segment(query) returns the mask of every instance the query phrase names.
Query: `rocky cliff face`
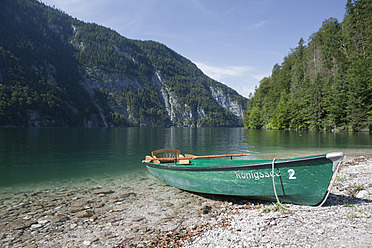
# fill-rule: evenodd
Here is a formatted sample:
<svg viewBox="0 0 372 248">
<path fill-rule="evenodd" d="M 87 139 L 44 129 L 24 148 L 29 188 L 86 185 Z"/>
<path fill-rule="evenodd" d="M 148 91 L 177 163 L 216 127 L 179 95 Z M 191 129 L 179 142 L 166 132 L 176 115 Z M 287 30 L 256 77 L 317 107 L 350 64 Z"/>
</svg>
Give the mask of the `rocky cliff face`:
<svg viewBox="0 0 372 248">
<path fill-rule="evenodd" d="M 0 59 L 5 62 L 0 64 L 0 117 L 0 126 L 60 126 L 95 127 L 140 126 L 150 127 L 171 126 L 242 126 L 242 112 L 245 108 L 246 99 L 230 88 L 207 77 L 193 63 L 162 44 L 151 41 L 130 40 L 107 28 L 94 24 L 88 24 L 72 18 L 35 0 L 4 1 L 0 8 Z"/>
<path fill-rule="evenodd" d="M 121 93 L 125 87 L 132 87 L 137 89 L 142 87 L 140 83 L 136 80 L 131 79 L 127 76 L 116 73 L 108 74 L 103 72 L 96 68 L 86 68 L 84 80 L 81 81 L 81 85 L 86 89 L 99 112 L 100 121 L 91 121 L 86 123 L 85 126 L 90 127 L 99 125 L 100 122 L 106 127 L 112 126 L 106 116 L 104 111 L 96 99 L 96 91 L 103 91 L 108 93 L 110 108 L 116 112 L 124 116 L 130 121 L 136 118 L 130 114 L 130 107 L 122 101 L 120 100 L 122 96 Z M 159 73 L 155 73 L 152 78 L 152 82 L 157 86 L 160 94 L 159 104 L 164 107 L 172 125 L 193 127 L 197 126 L 196 121 L 200 118 L 205 118 L 208 116 L 203 108 L 198 107 L 194 110 L 189 106 L 178 99 L 177 95 L 173 93 L 170 87 L 163 83 Z M 238 117 L 241 118 L 243 114 L 244 106 L 236 100 L 234 100 L 232 96 L 226 93 L 220 88 L 211 86 L 210 89 L 211 96 L 217 104 L 226 109 Z M 150 125 L 150 123 L 146 123 L 145 125 Z"/>
<path fill-rule="evenodd" d="M 210 90 L 212 96 L 219 105 L 226 109 L 227 109 L 235 115 L 239 117 L 243 117 L 243 111 L 246 107 L 241 105 L 243 104 L 237 100 L 233 99 L 233 97 L 229 94 L 227 94 L 222 90 L 218 88 L 212 87 L 211 85 Z"/>
</svg>

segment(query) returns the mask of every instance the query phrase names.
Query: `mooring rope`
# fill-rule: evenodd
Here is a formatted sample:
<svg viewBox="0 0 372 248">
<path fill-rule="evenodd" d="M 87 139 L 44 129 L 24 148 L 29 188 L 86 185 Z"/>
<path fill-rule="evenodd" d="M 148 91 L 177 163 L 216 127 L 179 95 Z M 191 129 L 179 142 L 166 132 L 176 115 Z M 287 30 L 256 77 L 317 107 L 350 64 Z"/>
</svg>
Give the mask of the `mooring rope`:
<svg viewBox="0 0 372 248">
<path fill-rule="evenodd" d="M 274 172 L 275 174 L 274 168 L 275 170 L 275 162 L 276 158 L 274 158 L 272 162 L 272 175 L 273 187 L 275 195 L 277 202 L 283 209 L 290 210 L 290 209 L 286 207 L 281 203 L 277 194 L 275 183 L 275 176 Z"/>
<path fill-rule="evenodd" d="M 329 195 L 334 183 L 336 180 L 337 175 L 341 166 L 341 161 L 337 164 L 335 172 L 333 174 L 331 181 L 327 190 L 328 191 L 325 197 L 321 203 L 317 206 L 308 208 L 309 209 L 292 208 L 288 208 L 281 203 L 278 196 L 276 189 L 275 182 L 275 173 L 274 175 L 275 164 L 276 158 L 274 158 L 272 162 L 272 175 L 273 187 L 276 199 L 279 206 L 286 210 L 292 210 L 297 211 L 304 210 L 302 211 L 313 210 L 318 209 L 323 206 L 323 205 L 326 201 Z"/>
</svg>

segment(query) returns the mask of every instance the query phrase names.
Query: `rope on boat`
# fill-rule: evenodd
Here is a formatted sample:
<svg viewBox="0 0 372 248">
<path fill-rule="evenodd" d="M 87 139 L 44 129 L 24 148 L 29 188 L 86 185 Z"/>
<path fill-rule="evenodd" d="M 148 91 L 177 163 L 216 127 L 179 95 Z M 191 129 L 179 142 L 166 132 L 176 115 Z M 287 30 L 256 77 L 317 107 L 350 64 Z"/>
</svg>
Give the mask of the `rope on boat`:
<svg viewBox="0 0 372 248">
<path fill-rule="evenodd" d="M 276 199 L 279 206 L 286 210 L 293 210 L 298 211 L 302 210 L 303 211 L 310 210 L 314 210 L 319 208 L 323 206 L 323 205 L 326 201 L 329 195 L 338 174 L 342 161 L 338 162 L 335 172 L 332 177 L 330 184 L 327 190 L 328 191 L 325 197 L 321 203 L 318 206 L 314 207 L 310 207 L 310 209 L 301 209 L 297 208 L 293 209 L 288 208 L 281 203 L 280 201 L 276 190 L 275 181 L 274 171 L 275 167 L 275 162 L 276 158 L 274 158 L 272 162 L 272 173 L 273 187 Z"/>
<path fill-rule="evenodd" d="M 272 162 L 272 175 L 273 187 L 276 199 L 278 204 L 283 208 L 287 210 L 288 210 L 290 209 L 286 207 L 281 203 L 277 194 L 275 183 L 275 173 L 274 175 L 275 170 L 274 172 L 275 166 L 275 162 L 276 158 L 274 158 Z"/>
</svg>

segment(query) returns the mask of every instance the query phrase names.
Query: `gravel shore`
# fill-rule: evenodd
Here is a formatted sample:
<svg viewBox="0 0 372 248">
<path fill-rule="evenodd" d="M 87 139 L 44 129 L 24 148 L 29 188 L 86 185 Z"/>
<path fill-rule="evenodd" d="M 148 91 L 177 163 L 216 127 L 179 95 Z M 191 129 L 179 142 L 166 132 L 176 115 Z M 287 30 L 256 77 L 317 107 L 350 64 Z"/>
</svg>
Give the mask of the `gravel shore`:
<svg viewBox="0 0 372 248">
<path fill-rule="evenodd" d="M 142 247 L 158 237 L 178 232 L 185 226 L 192 226 L 198 223 L 206 225 L 211 219 L 216 217 L 219 209 L 223 208 L 226 203 L 200 195 L 187 192 L 165 185 L 145 171 L 141 171 L 126 178 L 97 180 L 89 178 L 82 180 L 75 180 L 52 187 L 49 182 L 44 188 L 34 189 L 1 189 L 0 194 L 0 247 L 26 247 L 30 248 L 39 247 Z"/>
<path fill-rule="evenodd" d="M 372 158 L 359 157 L 345 163 L 341 169 L 330 195 L 325 205 L 318 208 L 285 204 L 289 210 L 283 209 L 276 203 L 261 205 L 253 204 L 234 206 L 227 211 L 217 217 L 203 233 L 191 241 L 185 242 L 183 247 L 311 247 L 372 247 Z"/>
<path fill-rule="evenodd" d="M 372 157 L 360 157 L 348 160 L 342 167 L 328 200 L 323 207 L 317 208 L 284 204 L 290 210 L 285 210 L 275 203 L 254 201 L 237 197 L 223 197 L 190 193 L 166 186 L 148 174 L 113 181 L 109 177 L 106 181 L 87 179 L 87 183 L 74 183 L 72 188 L 59 187 L 36 190 L 22 190 L 14 191 L 4 190 L 0 192 L 0 247 L 191 247 L 345 247 L 372 247 Z"/>
</svg>

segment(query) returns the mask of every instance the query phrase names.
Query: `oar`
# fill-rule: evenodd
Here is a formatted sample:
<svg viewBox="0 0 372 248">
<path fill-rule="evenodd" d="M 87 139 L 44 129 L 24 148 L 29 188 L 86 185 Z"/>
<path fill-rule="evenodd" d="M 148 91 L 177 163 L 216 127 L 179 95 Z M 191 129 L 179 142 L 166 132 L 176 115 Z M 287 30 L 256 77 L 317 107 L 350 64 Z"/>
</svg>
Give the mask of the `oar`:
<svg viewBox="0 0 372 248">
<path fill-rule="evenodd" d="M 211 155 L 197 156 L 190 154 L 185 154 L 185 158 L 191 159 L 206 158 L 211 158 L 228 157 L 245 156 L 249 156 L 252 154 L 227 154 L 215 155 Z"/>
<path fill-rule="evenodd" d="M 249 156 L 252 154 L 227 154 L 215 155 L 211 155 L 197 156 L 190 154 L 185 154 L 185 156 L 183 157 L 179 157 L 175 158 L 171 157 L 161 158 L 155 158 L 150 156 L 146 156 L 145 158 L 145 162 L 150 162 L 154 160 L 162 161 L 166 162 L 166 161 L 185 160 L 195 159 L 204 158 L 213 158 L 226 157 L 230 157 L 245 156 Z"/>
</svg>

